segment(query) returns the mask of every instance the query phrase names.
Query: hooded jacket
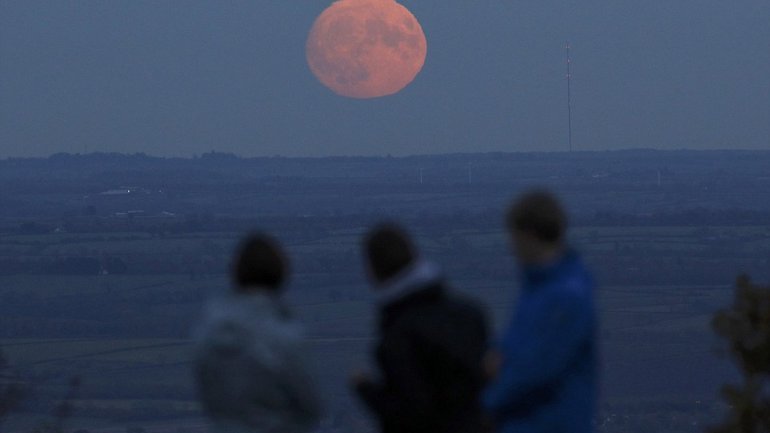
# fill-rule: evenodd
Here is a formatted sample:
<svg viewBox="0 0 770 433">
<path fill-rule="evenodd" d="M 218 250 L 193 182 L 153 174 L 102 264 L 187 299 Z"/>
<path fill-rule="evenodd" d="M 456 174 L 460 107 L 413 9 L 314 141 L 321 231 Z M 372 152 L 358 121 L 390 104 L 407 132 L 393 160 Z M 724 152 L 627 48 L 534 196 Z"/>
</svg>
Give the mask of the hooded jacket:
<svg viewBox="0 0 770 433">
<path fill-rule="evenodd" d="M 203 408 L 211 418 L 217 431 L 228 432 L 302 433 L 314 427 L 320 417 L 320 401 L 307 359 L 307 351 L 300 326 L 290 316 L 278 298 L 265 293 L 233 294 L 210 303 L 205 310 L 202 323 L 197 332 L 197 343 L 195 361 L 197 383 Z"/>
<path fill-rule="evenodd" d="M 593 301 L 593 282 L 582 262 L 574 252 L 569 252 L 555 262 L 544 266 L 530 266 L 523 269 L 521 295 L 512 319 L 497 348 L 504 359 L 498 377 L 486 389 L 483 396 L 483 406 L 493 416 L 500 431 L 507 433 L 562 433 L 587 433 L 593 430 L 592 424 L 597 398 L 597 354 L 595 330 L 596 326 L 595 309 Z"/>
<path fill-rule="evenodd" d="M 375 354 L 381 377 L 378 381 L 365 382 L 356 388 L 360 397 L 377 418 L 384 433 L 409 433 L 476 432 L 480 430 L 481 420 L 478 396 L 483 386 L 481 362 L 487 343 L 487 331 L 483 312 L 473 303 L 450 295 L 437 268 L 429 263 L 420 262 L 389 282 L 381 290 L 379 300 L 379 339 Z"/>
</svg>

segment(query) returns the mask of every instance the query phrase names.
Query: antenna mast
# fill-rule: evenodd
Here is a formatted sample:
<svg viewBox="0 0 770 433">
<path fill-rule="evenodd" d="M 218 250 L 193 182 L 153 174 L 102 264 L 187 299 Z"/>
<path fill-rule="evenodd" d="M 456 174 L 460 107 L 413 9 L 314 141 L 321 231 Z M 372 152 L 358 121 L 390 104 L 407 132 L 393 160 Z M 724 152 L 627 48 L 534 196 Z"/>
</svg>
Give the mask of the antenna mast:
<svg viewBox="0 0 770 433">
<path fill-rule="evenodd" d="M 571 57 L 570 52 L 571 46 L 568 40 L 565 47 L 567 54 L 567 72 L 566 76 L 567 80 L 567 97 L 568 119 L 568 135 L 569 151 L 572 152 L 572 133 L 571 110 Z"/>
</svg>

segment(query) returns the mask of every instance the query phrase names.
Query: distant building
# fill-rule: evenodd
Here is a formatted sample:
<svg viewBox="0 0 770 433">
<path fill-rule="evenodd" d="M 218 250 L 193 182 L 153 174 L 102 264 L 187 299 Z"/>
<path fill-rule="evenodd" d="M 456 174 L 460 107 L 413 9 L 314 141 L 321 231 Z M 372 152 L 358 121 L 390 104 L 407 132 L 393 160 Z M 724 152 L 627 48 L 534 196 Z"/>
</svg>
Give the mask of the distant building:
<svg viewBox="0 0 770 433">
<path fill-rule="evenodd" d="M 100 193 L 98 195 L 107 196 L 126 195 L 139 192 L 141 188 L 135 187 L 119 187 L 119 188 L 107 190 Z"/>
</svg>

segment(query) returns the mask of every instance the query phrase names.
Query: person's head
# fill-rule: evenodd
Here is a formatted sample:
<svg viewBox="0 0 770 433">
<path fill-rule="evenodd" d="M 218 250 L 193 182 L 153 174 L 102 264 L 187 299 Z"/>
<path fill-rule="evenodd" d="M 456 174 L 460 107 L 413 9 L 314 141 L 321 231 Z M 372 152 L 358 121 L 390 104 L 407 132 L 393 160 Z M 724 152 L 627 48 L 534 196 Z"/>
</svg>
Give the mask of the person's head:
<svg viewBox="0 0 770 433">
<path fill-rule="evenodd" d="M 392 278 L 410 266 L 415 261 L 415 251 L 409 236 L 401 227 L 392 223 L 384 223 L 375 227 L 368 232 L 364 239 L 365 256 L 371 278 L 378 284 L 382 283 Z"/>
<path fill-rule="evenodd" d="M 233 275 L 236 291 L 243 292 L 265 291 L 279 294 L 288 273 L 288 262 L 278 243 L 270 236 L 260 233 L 250 235 L 243 240 L 237 252 L 233 268 Z"/>
<path fill-rule="evenodd" d="M 534 190 L 524 194 L 515 201 L 509 210 L 506 219 L 506 225 L 511 235 L 515 254 L 522 263 L 536 263 L 545 262 L 555 257 L 564 249 L 567 220 L 564 210 L 556 197 L 548 191 L 540 190 Z"/>
</svg>

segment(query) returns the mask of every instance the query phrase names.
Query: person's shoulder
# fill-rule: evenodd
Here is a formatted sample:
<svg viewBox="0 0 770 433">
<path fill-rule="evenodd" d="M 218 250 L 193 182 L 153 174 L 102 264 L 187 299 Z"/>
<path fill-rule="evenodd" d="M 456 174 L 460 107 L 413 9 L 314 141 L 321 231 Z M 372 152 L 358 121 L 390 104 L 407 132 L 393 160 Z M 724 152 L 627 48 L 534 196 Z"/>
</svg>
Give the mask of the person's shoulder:
<svg viewBox="0 0 770 433">
<path fill-rule="evenodd" d="M 586 294 L 585 292 L 591 290 L 594 284 L 594 281 L 590 271 L 580 258 L 576 256 L 568 265 L 561 268 L 558 273 L 556 278 L 552 280 L 550 285 L 553 290 L 564 293 Z"/>
<path fill-rule="evenodd" d="M 447 302 L 455 308 L 462 309 L 474 310 L 478 310 L 482 309 L 481 302 L 477 299 L 471 296 L 461 292 L 455 289 L 447 289 L 446 294 L 447 292 L 446 298 Z"/>
<path fill-rule="evenodd" d="M 485 309 L 481 301 L 465 294 L 459 293 L 453 290 L 447 290 L 446 303 L 447 309 L 456 315 L 464 316 L 472 319 L 483 320 L 485 316 Z"/>
<path fill-rule="evenodd" d="M 447 300 L 448 307 L 442 319 L 443 324 L 442 329 L 452 329 L 452 333 L 459 337 L 461 341 L 468 341 L 472 340 L 485 347 L 489 331 L 486 308 L 479 300 L 467 295 L 458 293 L 450 293 Z M 474 346 L 470 344 L 469 349 Z"/>
<path fill-rule="evenodd" d="M 483 316 L 484 309 L 478 300 L 459 293 L 450 286 L 442 284 L 425 288 L 422 296 L 416 297 L 417 301 L 402 303 L 395 314 L 391 314 L 393 324 L 409 326 L 415 322 L 422 322 L 435 320 L 443 320 L 447 315 L 460 316 L 466 315 Z"/>
<path fill-rule="evenodd" d="M 590 297 L 594 289 L 594 280 L 587 268 L 581 267 L 565 275 L 561 283 L 563 290 L 566 294 L 571 294 L 578 297 Z"/>
<path fill-rule="evenodd" d="M 590 277 L 584 273 L 575 272 L 565 274 L 557 280 L 552 282 L 546 290 L 542 290 L 540 296 L 540 304 L 544 309 L 578 310 L 589 309 L 593 302 L 593 283 Z"/>
</svg>

